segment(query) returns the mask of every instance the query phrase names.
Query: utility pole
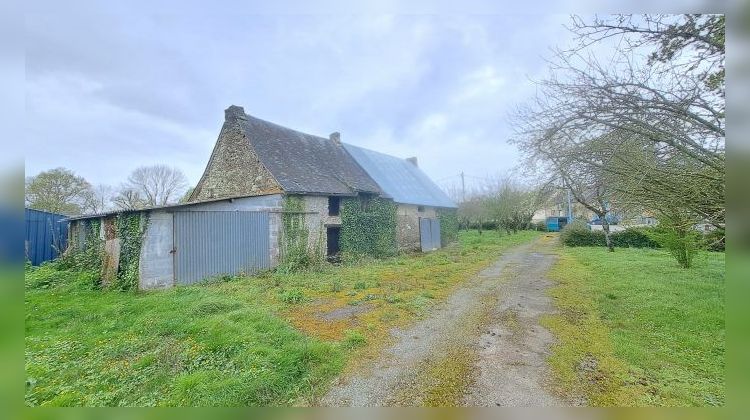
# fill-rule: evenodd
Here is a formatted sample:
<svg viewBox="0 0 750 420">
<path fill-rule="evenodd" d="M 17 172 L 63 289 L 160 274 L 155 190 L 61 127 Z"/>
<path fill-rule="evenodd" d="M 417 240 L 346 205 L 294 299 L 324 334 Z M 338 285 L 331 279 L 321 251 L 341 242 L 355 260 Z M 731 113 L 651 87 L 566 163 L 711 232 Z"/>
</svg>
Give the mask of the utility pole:
<svg viewBox="0 0 750 420">
<path fill-rule="evenodd" d="M 465 192 L 465 180 L 464 173 L 462 170 L 460 174 L 462 186 L 462 202 L 464 202 L 466 201 Z"/>
<path fill-rule="evenodd" d="M 572 204 L 570 187 L 567 190 L 568 211 L 568 223 L 571 223 L 573 220 Z"/>
</svg>

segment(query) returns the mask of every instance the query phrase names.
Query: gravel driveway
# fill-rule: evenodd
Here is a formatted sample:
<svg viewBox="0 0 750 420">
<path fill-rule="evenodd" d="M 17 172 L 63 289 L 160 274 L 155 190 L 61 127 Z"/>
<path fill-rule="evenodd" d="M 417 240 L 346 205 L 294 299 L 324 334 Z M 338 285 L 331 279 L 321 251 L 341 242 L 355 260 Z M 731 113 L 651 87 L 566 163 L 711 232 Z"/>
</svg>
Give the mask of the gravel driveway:
<svg viewBox="0 0 750 420">
<path fill-rule="evenodd" d="M 545 290 L 552 285 L 544 276 L 556 259 L 553 249 L 555 237 L 544 236 L 536 240 L 506 251 L 498 260 L 471 279 L 424 319 L 407 329 L 391 331 L 397 342 L 388 349 L 367 370 L 338 379 L 319 404 L 326 406 L 563 406 L 569 404 L 549 392 L 549 375 L 546 359 L 554 337 L 538 323 L 539 317 L 554 310 Z"/>
</svg>

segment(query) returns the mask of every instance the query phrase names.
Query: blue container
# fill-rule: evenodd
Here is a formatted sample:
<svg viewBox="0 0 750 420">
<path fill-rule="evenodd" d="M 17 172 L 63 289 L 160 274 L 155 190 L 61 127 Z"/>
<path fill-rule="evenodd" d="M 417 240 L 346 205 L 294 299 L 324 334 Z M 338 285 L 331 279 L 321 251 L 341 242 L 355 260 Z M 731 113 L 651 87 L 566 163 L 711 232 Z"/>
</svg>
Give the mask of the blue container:
<svg viewBox="0 0 750 420">
<path fill-rule="evenodd" d="M 68 230 L 69 222 L 61 220 L 68 218 L 64 215 L 26 208 L 25 211 L 25 250 L 26 258 L 31 261 L 32 265 L 39 265 L 43 262 L 52 260 L 56 258 L 64 251 L 67 244 Z"/>
<path fill-rule="evenodd" d="M 550 232 L 559 232 L 568 222 L 568 216 L 551 216 L 546 219 L 547 230 Z"/>
</svg>

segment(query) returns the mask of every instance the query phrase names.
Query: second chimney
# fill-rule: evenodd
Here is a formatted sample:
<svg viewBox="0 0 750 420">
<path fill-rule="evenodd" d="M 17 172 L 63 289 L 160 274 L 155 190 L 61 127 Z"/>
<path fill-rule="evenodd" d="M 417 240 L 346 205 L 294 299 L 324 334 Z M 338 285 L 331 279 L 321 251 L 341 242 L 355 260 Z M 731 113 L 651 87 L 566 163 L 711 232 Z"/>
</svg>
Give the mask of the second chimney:
<svg viewBox="0 0 750 420">
<path fill-rule="evenodd" d="M 329 135 L 330 140 L 332 140 L 335 144 L 340 145 L 341 143 L 341 137 L 339 132 L 334 132 Z"/>
<path fill-rule="evenodd" d="M 405 159 L 416 167 L 418 167 L 418 164 L 417 157 L 408 157 L 410 158 Z"/>
</svg>

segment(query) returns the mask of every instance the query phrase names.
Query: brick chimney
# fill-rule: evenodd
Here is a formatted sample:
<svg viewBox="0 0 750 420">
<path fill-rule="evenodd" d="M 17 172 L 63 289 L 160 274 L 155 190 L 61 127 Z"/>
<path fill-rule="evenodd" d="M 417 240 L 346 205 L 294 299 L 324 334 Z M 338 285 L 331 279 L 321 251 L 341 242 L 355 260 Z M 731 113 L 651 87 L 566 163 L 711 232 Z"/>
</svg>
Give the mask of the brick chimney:
<svg viewBox="0 0 750 420">
<path fill-rule="evenodd" d="M 410 158 L 405 159 L 416 167 L 418 167 L 418 164 L 417 157 L 408 157 Z"/>
<path fill-rule="evenodd" d="M 329 135 L 329 139 L 338 145 L 341 145 L 341 136 L 339 132 L 334 132 Z"/>
<path fill-rule="evenodd" d="M 234 105 L 232 105 L 225 110 L 225 120 L 227 121 L 235 119 L 247 119 L 243 107 Z"/>
</svg>

